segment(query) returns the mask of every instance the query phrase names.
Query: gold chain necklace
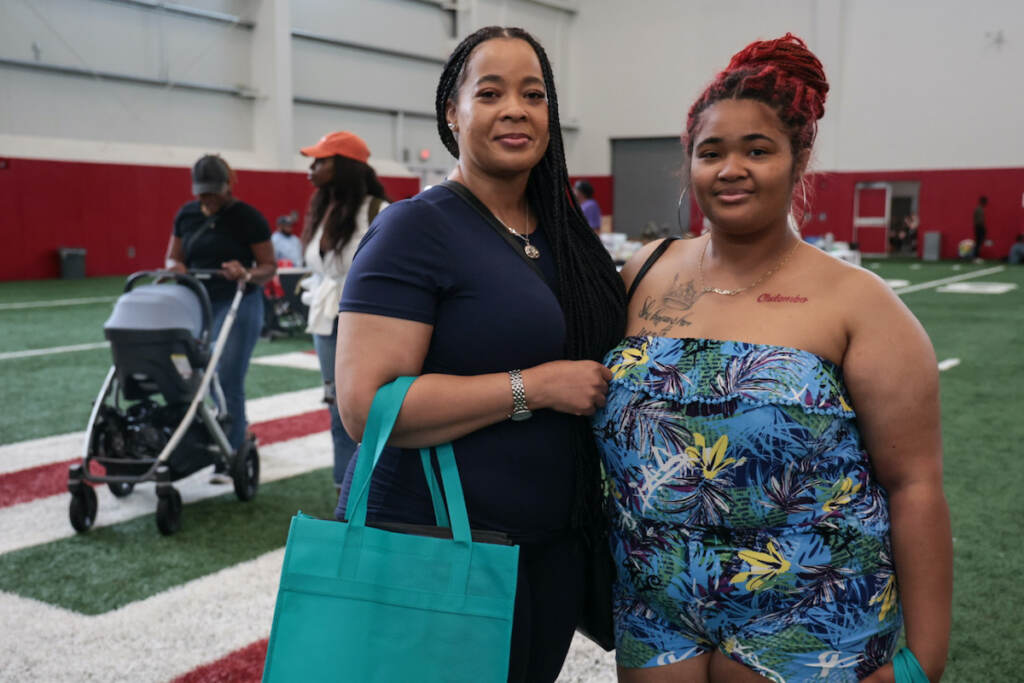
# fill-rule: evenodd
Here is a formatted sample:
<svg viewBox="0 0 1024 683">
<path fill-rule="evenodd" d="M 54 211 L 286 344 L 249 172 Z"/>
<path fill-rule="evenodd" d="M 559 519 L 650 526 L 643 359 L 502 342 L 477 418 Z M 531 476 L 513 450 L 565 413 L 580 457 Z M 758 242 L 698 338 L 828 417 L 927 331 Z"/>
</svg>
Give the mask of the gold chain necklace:
<svg viewBox="0 0 1024 683">
<path fill-rule="evenodd" d="M 756 280 L 752 283 L 744 287 L 736 289 L 724 289 L 704 286 L 704 272 L 703 267 L 705 255 L 710 244 L 710 237 L 701 252 L 698 267 L 698 273 L 699 277 L 698 288 L 700 294 L 711 293 L 727 296 L 734 296 L 753 288 L 761 284 L 773 275 L 784 266 L 800 244 L 800 239 L 798 238 L 793 246 L 778 260 L 774 266 L 764 273 Z"/>
<path fill-rule="evenodd" d="M 535 246 L 531 244 L 528 233 L 519 233 L 499 218 L 498 220 L 510 233 L 524 242 L 524 253 L 531 259 L 538 259 L 540 256 L 540 252 Z M 529 206 L 527 202 L 526 211 L 526 228 L 528 231 L 529 225 Z"/>
</svg>

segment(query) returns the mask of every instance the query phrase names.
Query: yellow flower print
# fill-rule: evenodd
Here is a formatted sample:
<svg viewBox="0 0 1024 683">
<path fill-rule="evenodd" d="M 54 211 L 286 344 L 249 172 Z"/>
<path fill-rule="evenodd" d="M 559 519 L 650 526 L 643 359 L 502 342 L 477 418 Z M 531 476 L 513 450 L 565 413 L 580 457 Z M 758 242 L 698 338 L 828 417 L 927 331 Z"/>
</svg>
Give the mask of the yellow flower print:
<svg viewBox="0 0 1024 683">
<path fill-rule="evenodd" d="M 646 364 L 649 360 L 647 351 L 649 342 L 645 341 L 639 349 L 625 349 L 621 355 L 621 362 L 615 365 L 610 368 L 613 374 L 613 379 L 619 379 L 627 373 L 633 367 Z"/>
<path fill-rule="evenodd" d="M 881 603 L 881 607 L 878 619 L 880 622 L 884 620 L 888 614 L 894 609 L 897 603 L 897 592 L 895 580 L 895 575 L 890 575 L 884 586 L 869 601 L 869 605 Z"/>
<path fill-rule="evenodd" d="M 841 505 L 847 504 L 851 501 L 853 494 L 856 494 L 862 487 L 861 483 L 855 484 L 851 478 L 847 477 L 833 485 L 831 497 L 823 504 L 823 512 L 831 512 L 837 509 Z"/>
<path fill-rule="evenodd" d="M 847 402 L 842 394 L 840 394 L 839 399 L 841 406 L 843 409 L 849 412 L 854 412 L 852 407 Z"/>
<path fill-rule="evenodd" d="M 750 550 L 739 551 L 738 556 L 751 567 L 751 571 L 738 573 L 730 580 L 733 584 L 747 581 L 746 590 L 751 591 L 757 591 L 764 587 L 767 583 L 789 571 L 791 564 L 781 553 L 773 541 L 769 541 L 766 548 L 766 552 L 761 552 Z"/>
<path fill-rule="evenodd" d="M 745 462 L 745 458 L 736 459 L 731 457 L 726 459 L 725 454 L 728 447 L 728 435 L 722 435 L 711 448 L 707 448 L 705 436 L 697 432 L 693 432 L 694 445 L 686 448 L 685 452 L 692 464 L 699 464 L 702 468 L 704 479 L 713 479 L 724 469 L 731 464 L 739 465 Z"/>
</svg>

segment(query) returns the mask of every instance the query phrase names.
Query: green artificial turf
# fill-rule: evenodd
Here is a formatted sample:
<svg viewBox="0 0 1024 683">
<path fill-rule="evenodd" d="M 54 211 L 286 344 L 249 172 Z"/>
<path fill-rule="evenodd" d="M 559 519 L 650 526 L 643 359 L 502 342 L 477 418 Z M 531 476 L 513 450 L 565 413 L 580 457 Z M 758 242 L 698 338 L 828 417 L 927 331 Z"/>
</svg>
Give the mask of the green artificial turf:
<svg viewBox="0 0 1024 683">
<path fill-rule="evenodd" d="M 59 279 L 0 282 L 0 303 L 29 302 L 107 296 L 116 296 L 123 291 L 126 277 L 119 276 L 80 279 L 76 280 L 63 280 Z"/>
<path fill-rule="evenodd" d="M 1024 318 L 1024 268 L 1008 268 L 1002 272 L 979 278 L 977 282 L 1013 282 L 1018 289 L 999 295 L 941 293 L 933 289 L 909 293 L 901 297 L 927 329 L 939 360 L 958 358 L 961 364 L 940 374 L 944 452 L 945 489 L 950 508 L 954 540 L 954 607 L 950 654 L 944 681 L 1012 681 L 1019 666 L 1020 653 L 1024 651 L 1024 638 L 1017 624 L 1024 599 L 1024 587 L 1015 574 L 1024 561 L 1020 540 L 1024 534 L 1024 505 L 1020 493 L 1024 480 Z M 965 273 L 994 265 L 967 267 L 957 272 L 935 266 L 912 270 L 905 264 L 882 264 L 876 272 L 884 277 L 923 281 Z"/>
<path fill-rule="evenodd" d="M 1018 616 L 1024 601 L 1024 586 L 1015 573 L 1024 563 L 1024 547 L 1020 542 L 1024 528 L 1024 435 L 1024 267 L 1008 267 L 1003 271 L 970 282 L 1015 282 L 1019 288 L 1003 295 L 951 294 L 930 289 L 906 294 L 901 298 L 927 329 L 939 360 L 958 358 L 961 364 L 940 374 L 944 446 L 945 485 L 953 522 L 955 579 L 954 622 L 945 681 L 1014 681 L 1024 647 Z M 66 591 L 60 585 L 82 580 L 53 573 L 60 569 L 70 576 L 77 565 L 87 566 L 98 547 L 111 556 L 102 566 L 112 574 L 96 580 L 96 592 L 113 594 L 120 581 L 135 581 L 135 561 L 160 566 L 163 555 L 187 568 L 196 548 L 206 568 L 193 577 L 260 554 L 245 547 L 263 542 L 265 550 L 283 543 L 288 518 L 297 507 L 319 516 L 329 516 L 333 501 L 330 473 L 324 470 L 313 488 L 326 496 L 320 511 L 305 502 L 284 504 L 268 519 L 253 511 L 272 503 L 274 488 L 287 482 L 267 485 L 252 504 L 238 504 L 231 495 L 186 507 L 182 534 L 165 540 L 157 535 L 152 516 L 62 542 L 57 555 L 53 544 L 12 554 L 21 559 L 19 568 L 36 573 L 37 593 Z M 7 399 L 0 414 L 0 443 L 83 429 L 88 410 L 111 360 L 106 349 L 0 362 L 0 377 Z M 2 351 L 47 346 L 36 341 L 51 327 L 57 330 L 55 345 L 82 343 L 70 339 L 102 340 L 102 323 L 111 308 L 107 305 L 35 309 L 23 319 L 1 310 Z M 121 289 L 123 277 L 94 280 L 0 283 L 0 302 L 112 295 Z M 893 260 L 864 264 L 882 277 L 918 283 L 972 273 L 998 264 L 978 266 Z M 254 397 L 319 385 L 316 372 L 253 365 L 248 376 L 248 396 Z M 310 338 L 304 336 L 258 344 L 256 356 L 312 349 Z M 261 519 L 278 540 L 266 541 L 260 529 L 248 530 L 245 520 Z M 0 556 L 0 577 L 18 576 L 10 561 Z M 161 587 L 159 570 L 151 570 L 144 580 Z M 237 539 L 242 550 L 221 547 L 224 538 Z M 239 536 L 223 530 L 236 528 L 235 514 L 242 514 Z M 100 599 L 93 607 L 73 607 L 83 611 L 108 609 Z M 67 600 L 88 601 L 89 590 L 81 589 L 81 596 Z M 149 589 L 135 588 L 135 596 L 148 594 Z M 203 506 L 218 506 L 205 515 Z M 264 540 L 249 541 L 249 532 Z"/>
<path fill-rule="evenodd" d="M 49 543 L 0 555 L 0 589 L 86 614 L 100 614 L 151 596 L 159 592 L 262 555 L 285 544 L 291 517 L 297 510 L 321 518 L 333 518 L 336 496 L 330 467 L 262 485 L 253 500 L 243 504 L 231 493 L 184 506 L 181 531 L 167 538 L 159 534 L 153 514 Z M 99 508 L 97 517 L 102 520 L 103 508 Z"/>
<path fill-rule="evenodd" d="M 91 408 L 112 361 L 109 349 L 102 348 L 0 360 L 0 382 L 8 399 L 0 413 L 0 444 L 83 430 Z M 113 301 L 67 306 L 0 310 L 0 353 L 104 342 L 103 325 L 113 307 Z M 54 280 L 0 283 L 0 303 L 40 301 L 98 296 L 115 296 L 123 289 L 124 277 L 77 280 Z M 317 387 L 321 381 L 318 372 L 271 366 L 252 365 L 247 376 L 247 398 L 257 398 L 284 392 Z M 305 333 L 272 341 L 261 339 L 253 353 L 258 356 L 313 350 L 312 339 Z"/>
</svg>

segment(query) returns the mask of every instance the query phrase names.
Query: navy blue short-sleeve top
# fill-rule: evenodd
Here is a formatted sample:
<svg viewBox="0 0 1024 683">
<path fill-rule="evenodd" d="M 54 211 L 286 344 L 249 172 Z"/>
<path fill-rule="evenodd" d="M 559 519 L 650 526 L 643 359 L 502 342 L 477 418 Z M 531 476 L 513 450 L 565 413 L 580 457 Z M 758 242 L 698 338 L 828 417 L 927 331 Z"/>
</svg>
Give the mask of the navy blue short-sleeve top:
<svg viewBox="0 0 1024 683">
<path fill-rule="evenodd" d="M 541 254 L 538 264 L 545 276 L 543 280 L 517 252 L 461 198 L 439 185 L 387 208 L 378 216 L 361 243 L 346 281 L 339 310 L 413 320 L 434 326 L 422 372 L 461 375 L 493 373 L 564 359 L 565 321 L 553 287 L 557 280 L 554 260 L 542 225 L 529 237 Z M 541 539 L 568 529 L 575 478 L 575 461 L 570 447 L 572 430 L 571 415 L 541 409 L 524 422 L 502 421 L 453 441 L 472 527 L 503 531 L 521 540 Z M 388 448 L 373 474 L 368 513 L 371 519 L 433 524 L 433 512 L 417 450 Z M 343 499 L 336 513 L 342 519 L 345 503 Z"/>
</svg>

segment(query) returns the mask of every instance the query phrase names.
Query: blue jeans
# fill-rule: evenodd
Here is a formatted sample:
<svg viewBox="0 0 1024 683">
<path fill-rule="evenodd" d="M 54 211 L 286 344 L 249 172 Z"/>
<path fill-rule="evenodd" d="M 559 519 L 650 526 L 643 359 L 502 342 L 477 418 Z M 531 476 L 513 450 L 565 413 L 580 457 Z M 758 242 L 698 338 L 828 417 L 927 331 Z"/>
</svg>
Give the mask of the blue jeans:
<svg viewBox="0 0 1024 683">
<path fill-rule="evenodd" d="M 227 413 L 233 418 L 227 436 L 230 445 L 236 452 L 243 443 L 247 427 L 245 404 L 245 378 L 252 353 L 257 342 L 263 325 L 264 311 L 261 291 L 257 289 L 243 296 L 234 323 L 217 367 L 217 374 L 225 397 Z M 211 331 L 211 349 L 220 332 L 231 304 L 231 299 L 212 301 L 213 321 Z"/>
<path fill-rule="evenodd" d="M 336 486 L 341 487 L 349 462 L 358 445 L 347 434 L 341 421 L 336 402 L 328 405 L 334 454 L 334 462 L 333 475 Z M 314 346 L 318 356 L 322 376 L 328 395 L 334 396 L 335 358 L 337 342 L 337 321 L 335 321 L 331 336 L 313 334 Z"/>
</svg>

